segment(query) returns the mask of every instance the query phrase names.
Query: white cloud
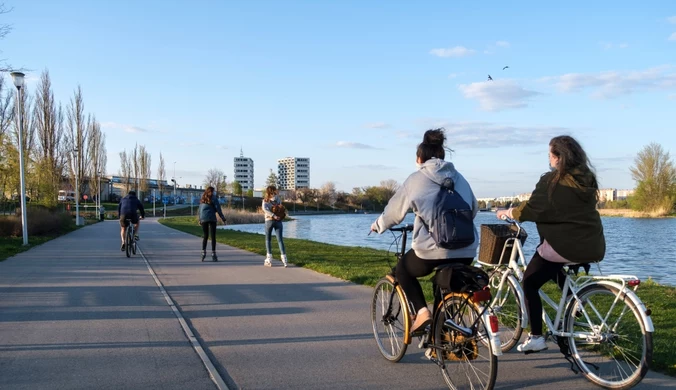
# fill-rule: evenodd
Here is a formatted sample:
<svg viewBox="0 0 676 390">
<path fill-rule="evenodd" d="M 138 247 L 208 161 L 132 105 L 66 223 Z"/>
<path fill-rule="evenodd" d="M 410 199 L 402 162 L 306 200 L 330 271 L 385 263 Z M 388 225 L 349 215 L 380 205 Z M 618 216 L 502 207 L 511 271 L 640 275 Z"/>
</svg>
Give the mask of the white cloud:
<svg viewBox="0 0 676 390">
<path fill-rule="evenodd" d="M 498 111 L 508 109 L 527 107 L 526 100 L 541 93 L 525 89 L 512 80 L 494 80 L 488 81 L 472 83 L 468 85 L 460 85 L 459 89 L 467 99 L 474 99 L 479 101 L 482 110 L 487 111 Z"/>
<path fill-rule="evenodd" d="M 115 129 L 122 130 L 128 133 L 146 133 L 151 132 L 151 130 L 137 126 L 121 124 L 114 122 L 104 122 L 100 124 L 104 128 Z"/>
<path fill-rule="evenodd" d="M 672 24 L 676 24 L 676 15 L 669 17 L 667 19 L 668 22 Z"/>
<path fill-rule="evenodd" d="M 391 126 L 387 123 L 383 122 L 373 122 L 375 123 L 370 123 L 366 124 L 367 129 L 368 128 L 377 129 L 385 129 L 390 127 Z"/>
<path fill-rule="evenodd" d="M 343 148 L 362 149 L 376 149 L 375 147 L 368 145 L 360 143 L 354 142 L 340 141 L 335 144 L 335 147 Z"/>
<path fill-rule="evenodd" d="M 496 47 L 509 48 L 511 46 L 509 42 L 505 41 L 497 41 L 495 44 Z"/>
<path fill-rule="evenodd" d="M 668 39 L 670 41 L 676 41 L 676 32 L 672 33 Z"/>
<path fill-rule="evenodd" d="M 227 150 L 228 148 L 227 146 L 223 145 L 217 145 L 216 148 L 220 150 Z"/>
<path fill-rule="evenodd" d="M 473 55 L 475 52 L 475 50 L 469 49 L 462 46 L 456 46 L 451 48 L 439 48 L 430 50 L 430 54 L 440 57 L 448 58 L 449 57 L 463 57 Z"/>
<path fill-rule="evenodd" d="M 447 144 L 451 149 L 461 148 L 465 149 L 478 148 L 495 148 L 507 146 L 520 146 L 539 145 L 546 149 L 546 146 L 553 137 L 561 135 L 571 135 L 571 129 L 563 127 L 551 126 L 516 126 L 492 123 L 488 122 L 451 122 L 435 121 L 430 123 L 431 127 L 442 127 L 446 128 Z M 541 153 L 546 155 L 546 151 Z"/>
<path fill-rule="evenodd" d="M 596 73 L 572 73 L 559 76 L 549 77 L 545 77 L 540 81 L 553 83 L 561 92 L 578 92 L 587 89 L 593 89 L 592 96 L 596 98 L 607 99 L 639 92 L 654 90 L 676 90 L 676 73 L 670 72 L 671 66 L 662 66 L 639 71 L 608 71 Z"/>
<path fill-rule="evenodd" d="M 458 75 L 457 73 L 451 73 L 453 74 L 449 74 L 448 77 L 449 79 L 453 79 L 459 76 Z"/>
</svg>

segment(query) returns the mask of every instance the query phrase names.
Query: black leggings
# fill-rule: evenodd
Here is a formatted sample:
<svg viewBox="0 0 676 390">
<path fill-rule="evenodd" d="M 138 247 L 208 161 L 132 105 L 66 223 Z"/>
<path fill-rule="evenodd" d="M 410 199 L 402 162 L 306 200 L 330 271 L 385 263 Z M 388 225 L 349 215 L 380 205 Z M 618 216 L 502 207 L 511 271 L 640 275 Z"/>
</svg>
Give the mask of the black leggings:
<svg viewBox="0 0 676 390">
<path fill-rule="evenodd" d="M 422 308 L 427 306 L 422 288 L 417 278 L 431 274 L 436 266 L 452 263 L 460 263 L 469 265 L 473 262 L 473 258 L 458 258 L 431 260 L 427 260 L 419 258 L 412 249 L 406 253 L 404 257 L 398 264 L 395 271 L 396 277 L 407 297 L 414 307 L 416 313 Z"/>
<path fill-rule="evenodd" d="M 208 239 L 210 233 L 211 235 L 212 252 L 215 252 L 216 248 L 216 226 L 218 222 L 214 221 L 201 222 L 203 233 L 202 250 L 205 251 L 206 249 Z"/>
<path fill-rule="evenodd" d="M 551 280 L 555 281 L 561 289 L 565 282 L 566 275 L 562 271 L 564 264 L 547 261 L 536 252 L 528 265 L 523 277 L 523 287 L 528 315 L 530 320 L 531 334 L 536 335 L 542 335 L 542 303 L 539 294 L 540 288 L 547 282 Z"/>
</svg>

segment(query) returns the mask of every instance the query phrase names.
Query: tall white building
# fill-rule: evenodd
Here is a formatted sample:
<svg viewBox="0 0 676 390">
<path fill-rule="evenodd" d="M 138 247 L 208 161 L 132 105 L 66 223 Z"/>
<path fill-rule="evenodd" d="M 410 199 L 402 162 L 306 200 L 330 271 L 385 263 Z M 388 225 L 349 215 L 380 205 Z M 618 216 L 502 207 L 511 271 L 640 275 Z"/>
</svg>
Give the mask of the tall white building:
<svg viewBox="0 0 676 390">
<path fill-rule="evenodd" d="M 286 157 L 288 158 L 278 159 L 278 185 L 280 190 L 295 190 L 301 188 L 310 188 L 310 159 L 308 158 Z"/>
<path fill-rule="evenodd" d="M 240 157 L 234 157 L 234 180 L 240 183 L 242 187 L 242 191 L 246 192 L 249 190 L 253 190 L 254 186 L 254 163 L 252 159 L 244 156 L 242 150 L 240 153 Z"/>
</svg>

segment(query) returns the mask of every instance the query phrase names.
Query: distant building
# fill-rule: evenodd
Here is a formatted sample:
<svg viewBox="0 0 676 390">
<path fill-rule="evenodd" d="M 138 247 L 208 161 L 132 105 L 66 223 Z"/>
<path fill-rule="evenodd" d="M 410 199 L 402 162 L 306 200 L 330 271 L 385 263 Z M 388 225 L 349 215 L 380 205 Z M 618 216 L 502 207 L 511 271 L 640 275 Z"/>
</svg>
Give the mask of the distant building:
<svg viewBox="0 0 676 390">
<path fill-rule="evenodd" d="M 240 151 L 240 157 L 234 157 L 234 180 L 241 184 L 243 193 L 254 189 L 254 163 L 252 159 L 244 156 L 242 151 Z"/>
<path fill-rule="evenodd" d="M 617 190 L 616 193 L 616 199 L 619 200 L 625 200 L 630 196 L 634 194 L 634 190 L 629 190 L 626 189 L 622 190 Z"/>
<path fill-rule="evenodd" d="M 524 202 L 529 200 L 532 194 L 533 193 L 523 193 L 518 195 L 517 194 L 516 199 L 517 199 L 521 202 Z"/>
<path fill-rule="evenodd" d="M 280 190 L 293 190 L 310 187 L 310 159 L 308 158 L 286 157 L 288 158 L 278 159 L 278 171 L 277 175 L 278 179 L 278 186 Z"/>
<path fill-rule="evenodd" d="M 603 203 L 604 202 L 613 201 L 617 200 L 617 190 L 612 188 L 608 188 L 604 189 L 600 189 L 598 190 L 599 196 L 598 194 L 599 202 Z"/>
</svg>

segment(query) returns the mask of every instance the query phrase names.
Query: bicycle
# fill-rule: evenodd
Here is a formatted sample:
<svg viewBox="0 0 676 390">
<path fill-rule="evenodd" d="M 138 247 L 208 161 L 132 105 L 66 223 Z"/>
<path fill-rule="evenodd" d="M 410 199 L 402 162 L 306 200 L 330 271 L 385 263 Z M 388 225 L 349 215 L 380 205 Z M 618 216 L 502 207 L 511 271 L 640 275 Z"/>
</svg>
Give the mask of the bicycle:
<svg viewBox="0 0 676 390">
<path fill-rule="evenodd" d="M 125 234 L 125 252 L 127 257 L 130 258 L 132 254 L 136 255 L 137 249 L 137 244 L 135 238 L 135 229 L 131 219 L 125 219 L 126 223 Z"/>
<path fill-rule="evenodd" d="M 435 283 L 432 322 L 426 329 L 411 334 L 413 308 L 398 282 L 393 267 L 391 272 L 377 282 L 371 303 L 371 316 L 374 335 L 380 352 L 384 358 L 392 362 L 397 362 L 402 359 L 413 337 L 419 337 L 418 348 L 426 349 L 425 356 L 439 366 L 446 384 L 451 389 L 471 388 L 492 389 L 496 380 L 498 365 L 497 356 L 501 355 L 497 333 L 498 321 L 488 306 L 479 304 L 490 300 L 489 289 L 462 293 L 445 291 Z M 398 262 L 405 256 L 406 236 L 413 228 L 411 224 L 392 228 L 391 232 L 401 232 L 401 249 L 396 255 Z M 455 265 L 450 264 L 435 268 L 434 281 L 441 270 Z"/>
<path fill-rule="evenodd" d="M 575 373 L 575 365 L 589 381 L 602 387 L 613 389 L 628 389 L 639 383 L 648 371 L 653 349 L 652 336 L 654 329 L 649 310 L 635 293 L 641 281 L 634 275 L 589 276 L 590 265 L 570 263 L 564 267 L 566 277 L 558 304 L 540 289 L 539 294 L 543 301 L 543 320 L 548 329 L 544 337 L 555 340 Z M 517 221 L 507 218 L 502 219 L 516 228 L 516 233 L 506 239 L 497 264 L 479 263 L 491 270 L 490 283 L 493 297 L 490 304 L 499 319 L 501 341 L 501 351 L 507 352 L 517 344 L 528 321 L 524 295 L 520 282 L 527 264 L 524 257 L 520 234 L 525 231 Z M 556 312 L 553 322 L 545 308 L 552 308 Z M 586 276 L 577 276 L 581 267 L 585 269 Z M 626 318 L 630 324 L 619 323 Z M 506 253 L 510 259 L 504 263 Z"/>
</svg>

